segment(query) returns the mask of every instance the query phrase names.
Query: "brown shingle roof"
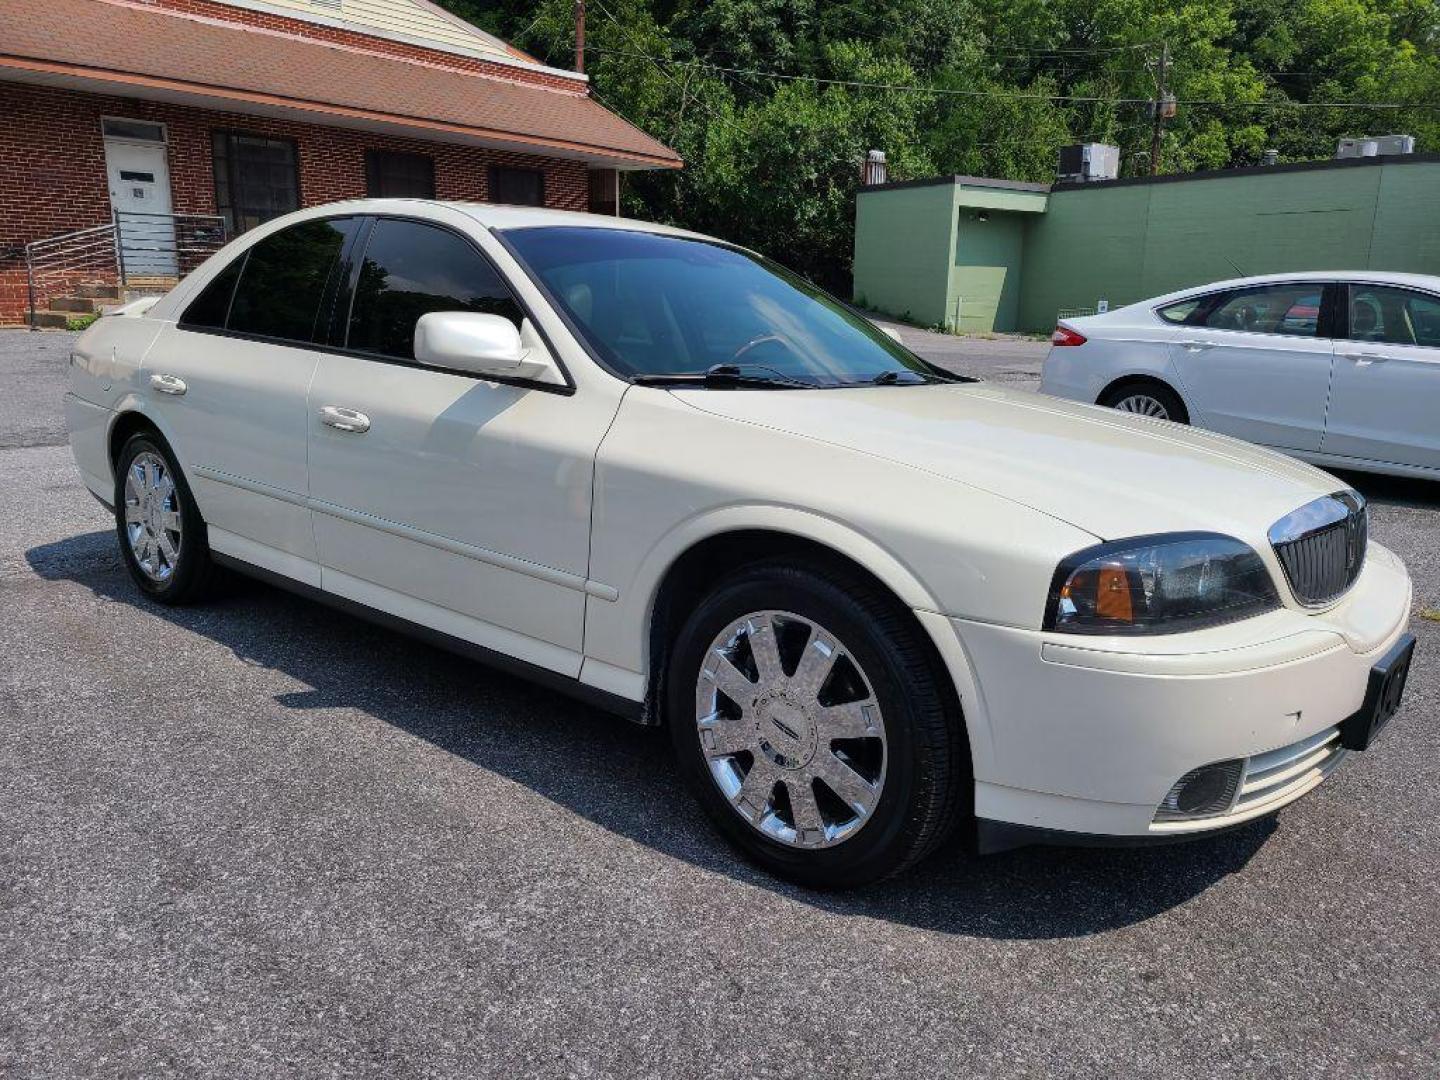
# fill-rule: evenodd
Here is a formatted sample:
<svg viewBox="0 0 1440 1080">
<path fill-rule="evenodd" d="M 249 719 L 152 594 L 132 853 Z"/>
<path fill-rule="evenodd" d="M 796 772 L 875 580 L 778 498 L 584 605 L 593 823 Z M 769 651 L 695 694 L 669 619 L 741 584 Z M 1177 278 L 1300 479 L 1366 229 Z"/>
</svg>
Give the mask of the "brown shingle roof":
<svg viewBox="0 0 1440 1080">
<path fill-rule="evenodd" d="M 630 162 L 643 167 L 679 167 L 680 159 L 669 149 L 582 93 L 530 85 L 281 34 L 102 0 L 3 0 L 0 4 L 0 79 L 8 71 L 39 77 L 73 77 L 89 83 L 115 84 L 111 92 L 123 93 L 126 85 L 214 99 L 218 103 L 247 103 L 385 124 L 518 146 L 542 152 L 546 149 Z"/>
</svg>

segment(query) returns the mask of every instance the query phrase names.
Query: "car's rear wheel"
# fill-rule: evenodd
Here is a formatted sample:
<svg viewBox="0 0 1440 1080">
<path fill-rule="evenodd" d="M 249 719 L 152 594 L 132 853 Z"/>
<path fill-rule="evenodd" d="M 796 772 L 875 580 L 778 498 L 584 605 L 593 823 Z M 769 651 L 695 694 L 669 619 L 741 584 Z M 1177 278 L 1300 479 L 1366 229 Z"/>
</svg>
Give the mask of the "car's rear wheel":
<svg viewBox="0 0 1440 1080">
<path fill-rule="evenodd" d="M 1134 382 L 1118 385 L 1109 389 L 1102 395 L 1099 404 L 1124 412 L 1188 424 L 1188 413 L 1183 402 L 1173 390 L 1157 382 Z"/>
<path fill-rule="evenodd" d="M 783 877 L 820 888 L 857 885 L 899 872 L 934 850 L 968 804 L 968 761 L 962 724 L 942 669 L 904 609 L 871 583 L 838 570 L 812 571 L 781 565 L 761 565 L 730 578 L 702 601 L 683 627 L 671 656 L 667 700 L 671 736 L 683 771 L 708 815 L 723 834 L 754 860 Z"/>
<path fill-rule="evenodd" d="M 154 433 L 142 432 L 132 436 L 124 443 L 116 462 L 115 512 L 117 532 L 124 562 L 136 584 L 151 597 L 164 604 L 184 604 L 200 599 L 209 592 L 217 571 L 210 557 L 204 522 L 197 509 L 189 487 L 169 448 Z"/>
</svg>

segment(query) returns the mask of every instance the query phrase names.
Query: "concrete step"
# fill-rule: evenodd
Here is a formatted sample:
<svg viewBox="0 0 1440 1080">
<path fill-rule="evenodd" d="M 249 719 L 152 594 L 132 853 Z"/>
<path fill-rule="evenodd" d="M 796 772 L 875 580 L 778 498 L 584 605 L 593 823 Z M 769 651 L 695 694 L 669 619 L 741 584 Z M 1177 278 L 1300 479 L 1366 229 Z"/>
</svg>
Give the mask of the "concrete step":
<svg viewBox="0 0 1440 1080">
<path fill-rule="evenodd" d="M 83 313 L 92 313 L 96 311 L 97 305 L 97 299 L 81 296 L 55 298 L 50 300 L 49 304 L 50 310 Z"/>
<path fill-rule="evenodd" d="M 70 319 L 75 317 L 74 313 L 62 311 L 36 311 L 33 318 L 33 326 L 43 328 L 65 329 Z"/>
<path fill-rule="evenodd" d="M 119 286 L 111 284 L 80 284 L 75 289 L 75 295 L 81 297 L 114 300 L 119 299 L 121 295 L 121 290 Z"/>
</svg>

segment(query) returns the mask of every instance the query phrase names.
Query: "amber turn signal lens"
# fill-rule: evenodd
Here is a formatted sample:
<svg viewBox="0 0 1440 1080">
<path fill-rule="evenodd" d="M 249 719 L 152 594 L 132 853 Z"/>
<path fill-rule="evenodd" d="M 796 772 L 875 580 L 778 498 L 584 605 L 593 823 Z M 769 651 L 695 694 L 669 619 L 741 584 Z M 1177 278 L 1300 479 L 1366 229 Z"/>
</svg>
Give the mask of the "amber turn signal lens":
<svg viewBox="0 0 1440 1080">
<path fill-rule="evenodd" d="M 1134 617 L 1129 579 L 1124 567 L 1105 566 L 1099 569 L 1097 584 L 1096 613 L 1100 617 L 1121 622 L 1132 622 Z"/>
</svg>

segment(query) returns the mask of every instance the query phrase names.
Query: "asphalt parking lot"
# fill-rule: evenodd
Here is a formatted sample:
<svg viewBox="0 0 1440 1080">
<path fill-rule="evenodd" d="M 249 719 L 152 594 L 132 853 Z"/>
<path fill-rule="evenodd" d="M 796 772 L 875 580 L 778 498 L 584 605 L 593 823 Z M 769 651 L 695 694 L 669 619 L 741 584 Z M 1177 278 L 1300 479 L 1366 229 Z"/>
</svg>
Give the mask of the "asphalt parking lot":
<svg viewBox="0 0 1440 1080">
<path fill-rule="evenodd" d="M 977 861 L 951 849 L 909 876 L 847 895 L 814 895 L 739 864 L 710 832 L 673 775 L 664 737 L 265 586 L 242 583 L 213 605 L 170 611 L 142 601 L 123 572 L 107 516 L 78 483 L 64 440 L 59 398 L 70 335 L 3 331 L 0 338 L 0 1069 L 3 1077 L 874 1076 L 1437 1076 L 1440 1068 L 1440 623 L 1415 618 L 1420 648 L 1403 710 L 1374 751 L 1353 757 L 1317 792 L 1271 821 L 1203 843 L 1149 850 L 1024 850 Z M 1440 486 L 1349 477 L 1372 497 L 1374 536 L 1404 556 L 1417 582 L 1417 606 L 1440 607 Z M 1030 382 L 1044 345 L 958 341 L 906 331 L 918 349 L 948 349 L 946 364 Z"/>
</svg>

